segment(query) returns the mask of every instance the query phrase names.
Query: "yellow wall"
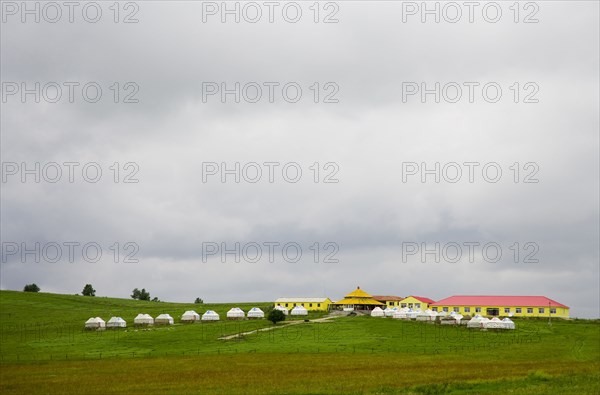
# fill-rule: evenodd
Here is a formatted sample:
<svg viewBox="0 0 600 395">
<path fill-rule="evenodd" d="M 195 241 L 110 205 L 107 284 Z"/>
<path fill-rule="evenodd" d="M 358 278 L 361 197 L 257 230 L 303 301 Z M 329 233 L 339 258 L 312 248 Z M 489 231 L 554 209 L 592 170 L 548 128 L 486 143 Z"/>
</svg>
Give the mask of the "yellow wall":
<svg viewBox="0 0 600 395">
<path fill-rule="evenodd" d="M 517 307 L 489 306 L 453 306 L 449 305 L 447 306 L 433 306 L 431 309 L 438 312 L 445 311 L 449 313 L 458 309 L 458 313 L 465 315 L 467 314 L 472 316 L 476 314 L 487 315 L 487 309 L 492 308 L 499 309 L 499 316 L 508 316 L 511 314 L 516 317 L 539 317 L 546 318 L 548 317 L 569 318 L 569 308 L 562 308 L 556 307 L 556 312 L 550 312 L 549 307 L 533 307 L 529 306 Z M 516 310 L 520 308 L 520 313 Z M 443 309 L 447 307 L 447 311 Z M 543 309 L 542 313 L 539 309 Z"/>
<path fill-rule="evenodd" d="M 421 301 L 411 296 L 405 298 L 400 301 L 400 306 L 409 308 L 425 310 L 429 308 L 429 304 Z"/>
<path fill-rule="evenodd" d="M 330 306 L 332 302 L 330 299 L 327 299 L 323 302 L 310 302 L 306 301 L 306 302 L 302 301 L 294 302 L 278 302 L 274 303 L 274 306 L 280 305 L 289 309 L 291 309 L 298 305 L 302 306 L 310 311 L 328 311 Z"/>
</svg>

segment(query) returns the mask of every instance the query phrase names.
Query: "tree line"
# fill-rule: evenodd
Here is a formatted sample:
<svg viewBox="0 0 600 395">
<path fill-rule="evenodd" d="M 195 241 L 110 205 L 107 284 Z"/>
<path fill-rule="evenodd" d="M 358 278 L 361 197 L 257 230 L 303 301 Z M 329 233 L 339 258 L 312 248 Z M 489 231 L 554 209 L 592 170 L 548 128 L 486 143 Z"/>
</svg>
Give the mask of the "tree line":
<svg viewBox="0 0 600 395">
<path fill-rule="evenodd" d="M 132 299 L 139 300 L 149 301 L 160 302 L 158 297 L 151 298 L 150 292 L 143 288 L 142 289 L 134 288 L 130 296 Z M 96 291 L 91 284 L 85 284 L 85 285 L 81 293 L 84 296 L 88 296 L 92 297 L 96 296 Z M 26 284 L 23 289 L 24 292 L 32 292 L 36 293 L 41 291 L 40 287 L 37 284 L 33 283 L 31 284 Z M 194 302 L 196 304 L 202 304 L 204 303 L 203 299 L 197 297 Z"/>
</svg>

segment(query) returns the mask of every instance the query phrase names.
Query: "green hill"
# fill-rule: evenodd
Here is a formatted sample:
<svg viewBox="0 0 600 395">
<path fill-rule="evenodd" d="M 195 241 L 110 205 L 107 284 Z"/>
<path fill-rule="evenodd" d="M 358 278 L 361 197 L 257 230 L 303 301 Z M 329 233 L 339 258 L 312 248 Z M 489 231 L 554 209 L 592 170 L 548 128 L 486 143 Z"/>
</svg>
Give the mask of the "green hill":
<svg viewBox="0 0 600 395">
<path fill-rule="evenodd" d="M 143 390 L 149 393 L 197 393 L 200 386 L 207 393 L 431 393 L 466 394 L 497 393 L 499 388 L 514 394 L 536 394 L 559 393 L 595 394 L 600 392 L 600 322 L 589 320 L 557 320 L 515 319 L 515 331 L 484 331 L 425 323 L 364 316 L 334 318 L 327 321 L 315 321 L 324 313 L 312 313 L 306 323 L 303 317 L 291 323 L 292 317 L 274 327 L 265 320 L 226 321 L 224 316 L 231 307 L 238 306 L 246 311 L 255 306 L 265 309 L 270 303 L 190 304 L 139 301 L 128 299 L 0 291 L 0 393 L 76 393 L 84 386 L 98 389 L 87 392 L 118 393 Z M 138 313 L 158 314 L 169 313 L 176 319 L 176 325 L 86 332 L 83 328 L 88 317 L 99 316 L 107 320 L 113 315 L 123 317 L 130 326 Z M 183 312 L 192 308 L 201 314 L 209 308 L 221 314 L 222 322 L 181 324 L 177 321 Z M 240 335 L 229 340 L 220 340 L 224 335 Z M 108 375 L 115 378 L 110 386 L 106 380 Z"/>
</svg>

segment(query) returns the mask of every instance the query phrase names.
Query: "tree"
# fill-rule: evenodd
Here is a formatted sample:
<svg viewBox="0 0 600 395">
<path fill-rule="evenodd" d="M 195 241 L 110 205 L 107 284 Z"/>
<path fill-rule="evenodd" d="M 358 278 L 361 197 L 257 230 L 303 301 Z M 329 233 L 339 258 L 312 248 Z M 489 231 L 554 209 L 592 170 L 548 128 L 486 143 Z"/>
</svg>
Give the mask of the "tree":
<svg viewBox="0 0 600 395">
<path fill-rule="evenodd" d="M 145 290 L 145 288 L 144 287 L 141 291 L 137 288 L 136 288 L 132 291 L 132 295 L 131 296 L 133 299 L 150 301 L 151 300 L 150 293 Z"/>
<path fill-rule="evenodd" d="M 154 302 L 159 302 L 161 301 L 157 298 L 159 297 L 155 297 L 151 300 Z"/>
<path fill-rule="evenodd" d="M 273 323 L 273 324 L 277 324 L 277 322 L 283 321 L 285 320 L 285 316 L 283 312 L 282 311 L 277 309 L 272 309 L 268 314 L 267 319 Z"/>
<path fill-rule="evenodd" d="M 40 288 L 34 283 L 25 285 L 23 291 L 26 292 L 39 292 L 40 290 Z"/>
<path fill-rule="evenodd" d="M 205 303 L 203 301 L 203 299 L 202 299 L 198 297 L 197 297 L 194 302 L 196 304 L 201 304 Z"/>
<path fill-rule="evenodd" d="M 140 290 L 140 300 L 150 301 L 151 300 L 150 293 L 145 290 L 145 288 L 142 288 L 141 292 Z"/>
<path fill-rule="evenodd" d="M 91 284 L 86 284 L 83 289 L 82 294 L 84 296 L 95 296 L 95 294 L 96 290 L 94 289 L 93 288 Z"/>
</svg>

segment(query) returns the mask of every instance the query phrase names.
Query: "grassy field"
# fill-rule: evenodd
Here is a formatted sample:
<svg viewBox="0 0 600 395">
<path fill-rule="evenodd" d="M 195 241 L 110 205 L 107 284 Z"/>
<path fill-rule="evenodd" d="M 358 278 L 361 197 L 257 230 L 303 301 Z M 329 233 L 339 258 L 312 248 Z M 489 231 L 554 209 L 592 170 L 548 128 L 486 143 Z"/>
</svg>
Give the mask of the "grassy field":
<svg viewBox="0 0 600 395">
<path fill-rule="evenodd" d="M 501 392 L 515 394 L 599 394 L 600 388 L 600 322 L 587 320 L 556 321 L 515 319 L 517 330 L 496 332 L 369 317 L 342 317 L 323 322 L 300 322 L 295 325 L 279 324 L 277 329 L 254 333 L 228 340 L 219 337 L 273 327 L 266 320 L 187 324 L 139 329 L 130 328 L 97 332 L 83 331 L 83 324 L 90 316 L 121 316 L 130 324 L 137 313 L 169 313 L 177 320 L 185 310 L 194 309 L 200 313 L 211 308 L 223 316 L 234 305 L 246 310 L 255 306 L 266 308 L 269 303 L 203 305 L 148 302 L 120 299 L 0 291 L 0 393 L 77 393 L 85 386 L 86 392 L 119 393 L 138 391 L 153 393 L 315 393 L 490 394 Z M 313 313 L 308 319 L 321 318 L 323 314 Z"/>
</svg>

